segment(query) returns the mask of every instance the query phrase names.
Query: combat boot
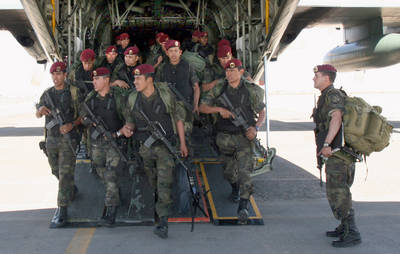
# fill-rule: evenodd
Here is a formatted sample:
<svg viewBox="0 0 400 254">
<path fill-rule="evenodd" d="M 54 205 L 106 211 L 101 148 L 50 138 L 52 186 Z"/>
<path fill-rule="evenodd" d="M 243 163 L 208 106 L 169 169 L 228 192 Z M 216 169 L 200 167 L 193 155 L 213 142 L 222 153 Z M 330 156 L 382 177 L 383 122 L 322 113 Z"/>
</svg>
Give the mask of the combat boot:
<svg viewBox="0 0 400 254">
<path fill-rule="evenodd" d="M 239 186 L 238 182 L 236 182 L 231 184 L 232 188 L 232 191 L 230 197 L 231 201 L 235 203 L 239 202 L 240 198 L 240 195 Z"/>
<path fill-rule="evenodd" d="M 343 225 L 344 231 L 339 240 L 335 241 L 332 242 L 332 246 L 341 248 L 344 247 L 348 247 L 356 245 L 361 243 L 361 236 L 355 224 L 354 215 L 350 215 L 343 221 Z"/>
<path fill-rule="evenodd" d="M 107 206 L 106 209 L 104 216 L 101 218 L 98 224 L 100 225 L 98 226 L 103 226 L 110 227 L 114 226 L 116 217 L 116 214 L 117 210 L 115 206 Z"/>
<path fill-rule="evenodd" d="M 57 228 L 64 227 L 67 223 L 67 206 L 61 206 L 57 208 L 55 213 L 51 221 L 49 228 Z"/>
<path fill-rule="evenodd" d="M 160 219 L 159 224 L 155 227 L 153 233 L 160 237 L 164 239 L 168 237 L 168 218 L 166 216 L 162 216 Z"/>
<path fill-rule="evenodd" d="M 326 231 L 326 236 L 329 237 L 339 237 L 343 234 L 344 230 L 344 227 L 342 222 L 340 225 L 333 230 L 331 231 Z"/>
<path fill-rule="evenodd" d="M 249 215 L 248 206 L 248 199 L 243 199 L 241 198 L 239 202 L 238 211 L 238 224 L 245 225 L 243 224 L 247 224 L 248 219 Z"/>
</svg>

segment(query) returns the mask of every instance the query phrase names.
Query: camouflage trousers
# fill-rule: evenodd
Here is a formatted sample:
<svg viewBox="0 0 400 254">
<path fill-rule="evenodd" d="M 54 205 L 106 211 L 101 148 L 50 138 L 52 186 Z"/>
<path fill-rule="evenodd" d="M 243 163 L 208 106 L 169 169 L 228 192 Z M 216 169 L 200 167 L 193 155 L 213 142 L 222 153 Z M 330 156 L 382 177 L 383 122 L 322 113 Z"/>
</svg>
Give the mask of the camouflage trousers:
<svg viewBox="0 0 400 254">
<path fill-rule="evenodd" d="M 352 211 L 352 195 L 350 189 L 352 185 L 354 180 L 355 170 L 355 162 L 347 162 L 343 160 L 333 156 L 327 160 L 325 168 L 326 172 L 326 189 L 327 197 L 332 211 L 336 219 L 341 220 L 347 217 Z"/>
<path fill-rule="evenodd" d="M 58 178 L 59 182 L 57 202 L 58 206 L 68 206 L 74 194 L 74 174 L 76 162 L 76 157 L 73 152 L 66 138 L 62 137 L 54 137 L 48 136 L 46 139 L 46 146 L 48 157 L 48 161 L 52 171 L 52 174 Z M 72 146 L 76 149 L 77 145 L 77 141 L 72 138 Z"/>
<path fill-rule="evenodd" d="M 216 143 L 221 153 L 221 156 L 224 163 L 224 178 L 232 184 L 238 182 L 240 187 L 240 197 L 244 199 L 249 199 L 250 195 L 254 193 L 254 189 L 250 175 L 253 164 L 251 141 L 246 138 L 243 134 L 230 134 L 219 132 L 216 137 Z"/>
<path fill-rule="evenodd" d="M 173 157 L 165 146 L 161 144 L 153 144 L 150 149 L 142 144 L 139 149 L 139 153 L 143 160 L 144 169 L 151 185 L 154 189 L 158 197 L 155 205 L 157 213 L 159 217 L 168 216 L 170 208 L 173 202 L 171 192 L 172 194 L 172 185 L 174 177 L 173 173 L 175 166 Z"/>
<path fill-rule="evenodd" d="M 119 188 L 118 183 L 117 170 L 121 167 L 123 167 L 123 164 L 117 151 L 112 147 L 110 143 L 101 138 L 97 141 L 91 141 L 91 150 L 93 158 L 92 157 L 93 164 L 99 177 L 101 178 L 105 187 L 105 206 L 120 206 Z"/>
</svg>

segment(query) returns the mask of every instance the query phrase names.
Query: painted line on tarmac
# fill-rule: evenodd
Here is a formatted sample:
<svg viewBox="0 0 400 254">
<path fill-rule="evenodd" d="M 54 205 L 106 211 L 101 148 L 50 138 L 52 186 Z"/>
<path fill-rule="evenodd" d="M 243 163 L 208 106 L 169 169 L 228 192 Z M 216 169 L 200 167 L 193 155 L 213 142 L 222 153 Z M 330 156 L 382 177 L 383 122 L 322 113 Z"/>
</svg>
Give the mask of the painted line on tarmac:
<svg viewBox="0 0 400 254">
<path fill-rule="evenodd" d="M 82 229 L 78 229 L 71 241 L 65 252 L 65 254 L 85 254 L 88 248 L 94 234 L 96 230 L 96 228 L 80 228 Z"/>
</svg>

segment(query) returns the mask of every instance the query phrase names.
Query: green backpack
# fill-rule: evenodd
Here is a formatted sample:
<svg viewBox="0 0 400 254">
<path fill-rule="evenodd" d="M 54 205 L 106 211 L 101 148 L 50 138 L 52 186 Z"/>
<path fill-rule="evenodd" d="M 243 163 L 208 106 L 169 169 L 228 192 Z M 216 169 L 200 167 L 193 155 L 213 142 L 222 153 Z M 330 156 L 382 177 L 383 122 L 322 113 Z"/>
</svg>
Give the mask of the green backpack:
<svg viewBox="0 0 400 254">
<path fill-rule="evenodd" d="M 361 98 L 357 97 L 348 97 L 345 92 L 341 91 L 345 94 L 345 111 L 343 116 L 344 136 L 345 143 L 362 154 L 368 156 L 373 152 L 377 152 L 381 151 L 388 146 L 393 127 L 393 126 L 389 124 L 386 118 L 381 115 L 382 108 L 378 106 L 371 106 Z"/>
<path fill-rule="evenodd" d="M 200 79 L 201 80 L 202 79 L 204 70 L 206 66 L 206 59 L 205 59 L 198 54 L 197 52 L 192 52 L 187 50 L 185 51 L 184 51 L 182 55 L 182 59 L 183 59 L 187 62 L 193 67 L 196 72 L 196 73 Z"/>
</svg>

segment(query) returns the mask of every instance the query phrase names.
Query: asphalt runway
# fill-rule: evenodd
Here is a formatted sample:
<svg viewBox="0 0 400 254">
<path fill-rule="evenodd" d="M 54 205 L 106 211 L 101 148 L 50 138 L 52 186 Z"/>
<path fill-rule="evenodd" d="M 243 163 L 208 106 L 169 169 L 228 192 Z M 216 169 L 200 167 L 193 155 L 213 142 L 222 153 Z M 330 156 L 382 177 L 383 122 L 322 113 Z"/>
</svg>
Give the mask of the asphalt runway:
<svg viewBox="0 0 400 254">
<path fill-rule="evenodd" d="M 174 223 L 169 225 L 169 239 L 160 239 L 153 234 L 151 226 L 141 226 L 109 228 L 81 228 L 49 229 L 48 226 L 56 204 L 57 181 L 51 174 L 46 158 L 39 149 L 37 143 L 42 139 L 40 127 L 43 123 L 43 119 L 34 119 L 32 107 L 14 114 L 2 115 L 0 122 L 0 154 L 1 158 L 0 199 L 0 254 L 38 253 L 45 254 L 68 253 L 203 253 L 302 253 L 306 254 L 335 253 L 345 253 L 388 254 L 399 253 L 400 245 L 400 189 L 398 184 L 400 180 L 400 172 L 397 160 L 400 149 L 399 117 L 390 118 L 395 127 L 390 146 L 380 153 L 372 154 L 367 160 L 367 164 L 358 163 L 355 182 L 352 188 L 357 223 L 363 238 L 363 243 L 355 247 L 337 250 L 329 245 L 333 239 L 325 237 L 324 232 L 334 228 L 338 223 L 332 216 L 325 194 L 325 190 L 319 186 L 319 173 L 316 167 L 314 139 L 310 120 L 297 114 L 301 107 L 293 110 L 285 109 L 280 118 L 276 117 L 280 112 L 274 112 L 271 121 L 270 146 L 277 148 L 277 156 L 273 164 L 273 171 L 253 178 L 256 192 L 254 197 L 262 214 L 265 225 L 259 226 L 216 226 L 211 223 L 196 223 L 194 232 L 190 233 L 190 223 Z M 259 136 L 265 144 L 265 133 L 261 132 Z M 273 101 L 279 101 L 279 96 L 274 96 Z"/>
</svg>

